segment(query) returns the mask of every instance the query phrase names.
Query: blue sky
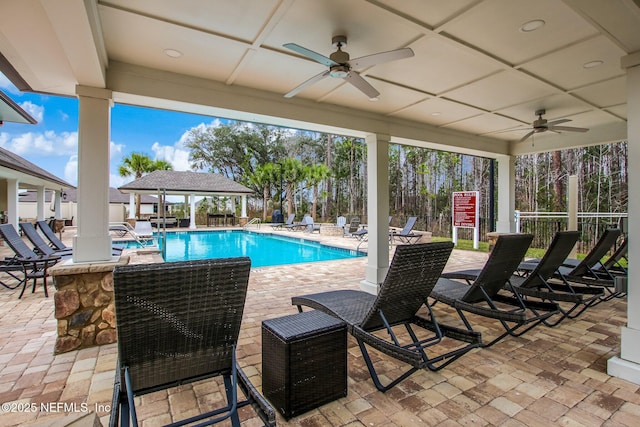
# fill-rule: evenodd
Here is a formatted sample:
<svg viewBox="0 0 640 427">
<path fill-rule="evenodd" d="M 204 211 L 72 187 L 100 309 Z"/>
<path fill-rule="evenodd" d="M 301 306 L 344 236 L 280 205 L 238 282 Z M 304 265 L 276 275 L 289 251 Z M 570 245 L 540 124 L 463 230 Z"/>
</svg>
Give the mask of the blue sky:
<svg viewBox="0 0 640 427">
<path fill-rule="evenodd" d="M 71 184 L 77 185 L 77 140 L 78 108 L 76 99 L 20 92 L 5 76 L 0 73 L 0 88 L 38 121 L 37 125 L 6 123 L 0 128 L 0 146 L 17 154 Z M 123 158 L 132 152 L 145 153 L 153 159 L 164 159 L 171 163 L 175 170 L 189 170 L 188 152 L 183 145 L 183 141 L 189 130 L 197 126 L 219 124 L 221 120 L 211 117 L 151 109 L 115 104 L 111 111 L 110 185 L 114 188 L 129 182 L 132 179 L 119 177 L 118 170 Z"/>
</svg>

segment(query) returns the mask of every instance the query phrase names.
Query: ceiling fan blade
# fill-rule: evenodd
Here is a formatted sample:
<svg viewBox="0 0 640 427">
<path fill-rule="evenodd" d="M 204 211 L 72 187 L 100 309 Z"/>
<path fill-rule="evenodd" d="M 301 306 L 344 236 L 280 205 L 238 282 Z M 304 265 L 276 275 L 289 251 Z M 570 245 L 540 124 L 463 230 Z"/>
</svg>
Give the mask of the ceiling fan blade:
<svg viewBox="0 0 640 427">
<path fill-rule="evenodd" d="M 406 58 L 415 56 L 412 48 L 404 48 L 365 56 L 353 59 L 348 62 L 351 67 L 359 69 L 387 62 Z"/>
<path fill-rule="evenodd" d="M 315 61 L 328 67 L 335 65 L 339 65 L 336 62 L 325 56 L 306 48 L 294 43 L 289 43 L 282 45 L 285 47 L 296 52 L 305 56 Z"/>
<path fill-rule="evenodd" d="M 511 128 L 493 132 L 490 132 L 490 134 L 495 134 L 506 133 L 510 132 L 523 131 L 529 130 L 532 128 L 529 126 L 525 127 L 519 127 Z"/>
<path fill-rule="evenodd" d="M 294 96 L 301 91 L 307 87 L 328 76 L 331 71 L 327 70 L 323 72 L 314 76 L 301 84 L 283 96 L 286 98 L 290 98 Z"/>
<path fill-rule="evenodd" d="M 586 132 L 590 129 L 584 128 L 575 127 L 563 126 L 549 126 L 548 129 L 554 131 L 559 131 L 580 132 Z"/>
<path fill-rule="evenodd" d="M 560 119 L 558 120 L 552 121 L 547 123 L 547 126 L 554 126 L 562 123 L 566 123 L 572 121 L 569 119 Z"/>
<path fill-rule="evenodd" d="M 371 99 L 377 98 L 380 94 L 376 89 L 361 76 L 357 72 L 351 71 L 344 78 L 344 80 L 351 84 L 361 91 Z"/>
<path fill-rule="evenodd" d="M 535 133 L 535 131 L 533 130 L 529 132 L 518 141 L 519 143 L 524 141 L 529 138 L 529 137 Z"/>
</svg>

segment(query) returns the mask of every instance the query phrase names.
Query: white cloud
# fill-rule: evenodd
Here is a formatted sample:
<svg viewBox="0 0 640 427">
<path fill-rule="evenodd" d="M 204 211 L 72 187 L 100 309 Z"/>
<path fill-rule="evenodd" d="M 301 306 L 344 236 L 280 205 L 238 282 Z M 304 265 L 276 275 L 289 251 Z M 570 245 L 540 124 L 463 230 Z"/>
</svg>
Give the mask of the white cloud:
<svg viewBox="0 0 640 427">
<path fill-rule="evenodd" d="M 44 106 L 35 104 L 30 101 L 25 101 L 19 105 L 28 113 L 34 118 L 35 118 L 38 123 L 42 122 L 44 115 Z"/>
<path fill-rule="evenodd" d="M 117 144 L 112 141 L 110 143 L 110 158 L 113 162 L 114 159 L 118 159 L 122 157 L 123 150 L 125 146 L 124 144 Z"/>
<path fill-rule="evenodd" d="M 49 155 L 73 155 L 77 154 L 78 137 L 77 132 L 67 132 L 57 133 L 51 130 L 43 132 L 29 132 L 14 136 L 6 136 L 3 133 L 3 138 L 0 138 L 0 145 L 5 148 L 21 156 L 30 155 L 48 156 Z"/>
<path fill-rule="evenodd" d="M 109 182 L 110 187 L 111 187 L 117 188 L 133 180 L 133 178 L 129 177 L 121 177 L 120 175 L 114 174 L 110 174 Z"/>
<path fill-rule="evenodd" d="M 73 185 L 77 185 L 78 178 L 77 174 L 78 170 L 78 155 L 72 155 L 67 162 L 64 169 L 64 174 L 65 180 Z"/>
<path fill-rule="evenodd" d="M 171 164 L 174 170 L 181 171 L 191 170 L 189 159 L 189 151 L 183 149 L 177 145 L 171 146 L 161 145 L 156 141 L 151 148 L 154 153 L 156 159 L 165 160 Z"/>
</svg>

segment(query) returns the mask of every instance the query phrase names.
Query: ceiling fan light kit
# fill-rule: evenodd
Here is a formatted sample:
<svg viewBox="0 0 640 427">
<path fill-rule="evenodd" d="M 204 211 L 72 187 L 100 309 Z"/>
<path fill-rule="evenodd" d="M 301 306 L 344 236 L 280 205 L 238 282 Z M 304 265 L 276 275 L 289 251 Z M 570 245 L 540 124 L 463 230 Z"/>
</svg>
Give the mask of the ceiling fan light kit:
<svg viewBox="0 0 640 427">
<path fill-rule="evenodd" d="M 283 96 L 289 98 L 294 96 L 304 89 L 327 77 L 340 78 L 351 84 L 366 95 L 372 101 L 377 101 L 380 93 L 354 69 L 367 68 L 382 63 L 414 56 L 413 50 L 409 48 L 400 49 L 364 56 L 351 60 L 349 54 L 341 49 L 347 44 L 347 37 L 343 35 L 337 35 L 332 38 L 332 44 L 337 50 L 328 57 L 301 46 L 294 43 L 288 43 L 282 46 L 289 49 L 328 67 L 327 70 L 312 77 Z"/>
</svg>

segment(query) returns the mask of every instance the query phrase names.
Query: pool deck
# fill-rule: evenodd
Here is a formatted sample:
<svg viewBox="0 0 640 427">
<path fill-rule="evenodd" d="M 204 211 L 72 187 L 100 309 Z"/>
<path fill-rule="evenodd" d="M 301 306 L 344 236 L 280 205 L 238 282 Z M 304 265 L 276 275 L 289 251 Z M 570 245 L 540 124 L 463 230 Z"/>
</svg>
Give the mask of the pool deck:
<svg viewBox="0 0 640 427">
<path fill-rule="evenodd" d="M 348 396 L 287 421 L 278 415 L 278 425 L 306 427 L 335 426 L 550 426 L 638 426 L 640 417 L 640 386 L 606 375 L 606 361 L 620 352 L 620 329 L 626 322 L 626 299 L 617 299 L 589 309 L 578 320 L 566 320 L 555 328 L 539 327 L 518 338 L 508 337 L 489 349 L 475 349 L 439 372 L 419 371 L 386 393 L 378 392 L 373 385 L 355 340 L 348 337 Z M 0 425 L 9 427 L 50 421 L 65 415 L 58 403 L 78 403 L 75 413 L 82 412 L 82 403 L 99 414 L 103 425 L 107 424 L 117 352 L 115 344 L 54 355 L 56 324 L 52 297 L 45 298 L 40 285 L 34 295 L 28 291 L 20 301 L 17 290 L 0 289 L 0 403 L 36 405 L 38 411 L 0 412 Z M 296 313 L 290 302 L 291 296 L 334 289 L 359 289 L 359 283 L 364 277 L 366 258 L 252 269 L 238 349 L 239 362 L 256 387 L 261 388 L 261 320 Z M 144 426 L 154 426 L 172 421 L 173 416 L 184 417 L 219 402 L 223 394 L 220 380 L 210 380 L 139 397 L 138 414 Z M 454 250 L 445 270 L 482 266 L 488 254 Z M 357 246 L 356 239 L 276 230 L 283 235 L 309 238 L 351 249 Z M 402 368 L 402 364 L 386 356 L 373 352 L 374 361 L 384 375 L 390 375 Z M 471 315 L 472 323 L 489 338 L 501 329 L 496 322 Z M 438 303 L 435 307 L 436 316 L 443 323 L 459 324 L 454 312 Z M 251 411 L 242 409 L 243 426 L 256 426 L 260 424 Z M 154 255 L 133 253 L 131 262 L 153 262 Z M 69 244 L 74 231 L 67 230 L 62 239 Z M 0 247 L 0 255 L 10 253 L 6 247 Z M 50 404 L 47 411 L 41 410 L 40 403 Z"/>
</svg>

